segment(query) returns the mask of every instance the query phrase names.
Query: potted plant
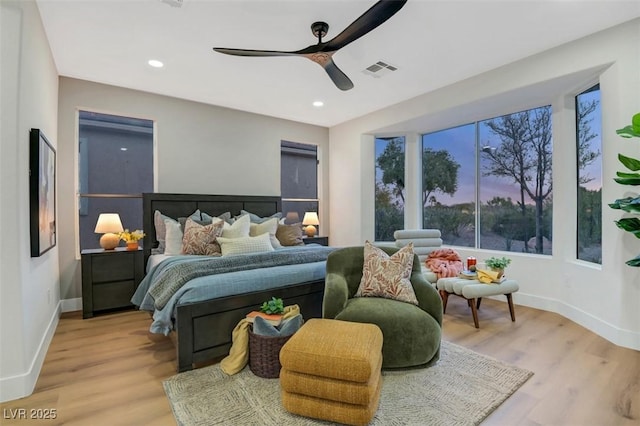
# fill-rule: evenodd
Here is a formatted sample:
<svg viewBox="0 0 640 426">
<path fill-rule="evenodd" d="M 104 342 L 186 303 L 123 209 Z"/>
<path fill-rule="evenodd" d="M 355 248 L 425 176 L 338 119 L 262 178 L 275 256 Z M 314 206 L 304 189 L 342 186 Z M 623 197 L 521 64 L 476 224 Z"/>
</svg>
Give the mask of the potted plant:
<svg viewBox="0 0 640 426">
<path fill-rule="evenodd" d="M 284 304 L 282 299 L 273 297 L 269 300 L 264 302 L 263 303 L 259 311 L 252 311 L 245 317 L 251 321 L 252 323 L 255 317 L 259 316 L 266 320 L 273 325 L 276 326 L 280 325 L 283 317 L 284 311 Z"/>
<path fill-rule="evenodd" d="M 613 179 L 618 183 L 624 185 L 640 186 L 640 159 L 633 158 L 618 154 L 618 159 L 632 173 L 626 172 L 616 172 L 617 177 Z M 612 208 L 623 210 L 623 211 L 637 216 L 640 215 L 640 194 L 634 197 L 630 196 L 625 198 L 619 199 L 608 205 Z M 640 113 L 636 113 L 632 118 L 632 124 L 616 131 L 617 134 L 625 138 L 640 138 Z M 640 218 L 636 217 L 625 217 L 615 222 L 618 227 L 640 238 Z M 633 267 L 640 267 L 640 254 L 624 263 Z"/>
<path fill-rule="evenodd" d="M 127 245 L 127 250 L 137 250 L 139 246 L 139 240 L 146 236 L 142 230 L 137 230 L 130 232 L 127 228 L 123 232 L 119 233 L 120 239 L 125 241 Z"/>
<path fill-rule="evenodd" d="M 511 259 L 504 257 L 499 258 L 497 257 L 491 257 L 485 260 L 486 266 L 492 270 L 498 273 L 498 279 L 502 276 L 506 267 L 511 263 Z"/>
</svg>

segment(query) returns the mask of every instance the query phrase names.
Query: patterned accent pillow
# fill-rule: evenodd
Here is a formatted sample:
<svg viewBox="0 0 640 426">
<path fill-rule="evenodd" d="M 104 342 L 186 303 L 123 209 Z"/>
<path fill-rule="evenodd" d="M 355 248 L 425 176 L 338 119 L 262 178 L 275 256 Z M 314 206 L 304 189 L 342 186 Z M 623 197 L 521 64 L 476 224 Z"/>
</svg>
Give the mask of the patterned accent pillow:
<svg viewBox="0 0 640 426">
<path fill-rule="evenodd" d="M 258 236 L 265 233 L 269 233 L 271 243 L 273 248 L 277 249 L 282 247 L 280 243 L 276 237 L 276 233 L 278 228 L 278 218 L 274 217 L 261 223 L 250 223 L 250 227 L 249 236 Z"/>
<path fill-rule="evenodd" d="M 266 233 L 255 237 L 229 238 L 218 237 L 217 240 L 221 247 L 223 256 L 238 254 L 264 252 L 275 251 L 271 244 L 269 234 Z"/>
<path fill-rule="evenodd" d="M 178 223 L 176 220 L 163 214 L 160 211 L 156 210 L 154 212 L 154 223 L 156 234 L 156 239 L 160 245 L 156 249 L 152 249 L 154 254 L 160 254 L 165 253 L 166 241 L 166 228 L 165 221 L 168 220 Z M 201 220 L 201 214 L 199 209 L 198 209 L 188 217 L 197 220 Z"/>
<path fill-rule="evenodd" d="M 248 237 L 250 228 L 250 219 L 248 215 L 239 217 L 233 224 L 230 225 L 225 222 L 222 235 L 225 238 L 235 238 Z"/>
<path fill-rule="evenodd" d="M 304 245 L 302 238 L 302 223 L 296 223 L 291 225 L 279 224 L 276 232 L 276 236 L 282 246 L 299 246 Z"/>
<path fill-rule="evenodd" d="M 224 221 L 220 221 L 207 225 L 200 224 L 193 220 L 188 218 L 186 222 L 182 243 L 182 254 L 217 256 L 221 256 L 221 249 L 216 240 L 222 233 Z"/>
<path fill-rule="evenodd" d="M 364 256 L 363 275 L 355 297 L 381 297 L 419 305 L 410 280 L 414 258 L 413 243 L 409 244 L 390 256 L 381 249 L 366 241 L 364 249 Z"/>
</svg>

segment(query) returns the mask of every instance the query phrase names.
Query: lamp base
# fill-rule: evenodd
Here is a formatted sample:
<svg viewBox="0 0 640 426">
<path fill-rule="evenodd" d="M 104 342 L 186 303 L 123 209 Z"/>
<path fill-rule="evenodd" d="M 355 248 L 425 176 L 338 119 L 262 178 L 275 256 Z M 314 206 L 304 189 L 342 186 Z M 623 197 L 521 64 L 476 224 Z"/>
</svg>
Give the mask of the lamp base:
<svg viewBox="0 0 640 426">
<path fill-rule="evenodd" d="M 120 239 L 118 235 L 113 233 L 105 233 L 100 239 L 100 245 L 103 249 L 108 250 L 112 250 L 116 248 L 119 244 Z"/>
<path fill-rule="evenodd" d="M 307 236 L 308 237 L 314 237 L 316 234 L 317 230 L 315 226 L 313 225 L 309 225 L 304 228 L 305 233 Z"/>
</svg>

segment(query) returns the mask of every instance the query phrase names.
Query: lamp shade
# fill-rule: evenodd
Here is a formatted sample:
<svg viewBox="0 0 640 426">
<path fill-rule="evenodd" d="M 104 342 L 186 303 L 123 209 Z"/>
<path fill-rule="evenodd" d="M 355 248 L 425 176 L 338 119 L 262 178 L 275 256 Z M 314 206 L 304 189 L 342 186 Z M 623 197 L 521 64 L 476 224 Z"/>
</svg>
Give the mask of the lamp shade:
<svg viewBox="0 0 640 426">
<path fill-rule="evenodd" d="M 317 231 L 315 225 L 319 225 L 319 221 L 318 216 L 316 212 L 306 212 L 304 216 L 302 224 L 305 226 L 304 230 L 308 238 L 309 237 L 314 237 Z"/>
<path fill-rule="evenodd" d="M 285 223 L 289 224 L 298 223 L 300 220 L 298 212 L 294 212 L 288 212 L 286 215 L 285 219 Z"/>
<path fill-rule="evenodd" d="M 99 215 L 99 216 L 94 233 L 102 233 L 103 235 L 100 239 L 100 246 L 106 250 L 112 250 L 118 246 L 120 240 L 119 233 L 123 231 L 122 223 L 118 214 L 116 213 L 104 213 Z"/>
<path fill-rule="evenodd" d="M 304 216 L 302 224 L 306 226 L 307 225 L 319 225 L 319 221 L 318 216 L 316 212 L 306 212 Z"/>
<path fill-rule="evenodd" d="M 99 216 L 94 233 L 116 233 L 123 232 L 123 227 L 118 213 L 104 213 L 99 215 Z"/>
</svg>

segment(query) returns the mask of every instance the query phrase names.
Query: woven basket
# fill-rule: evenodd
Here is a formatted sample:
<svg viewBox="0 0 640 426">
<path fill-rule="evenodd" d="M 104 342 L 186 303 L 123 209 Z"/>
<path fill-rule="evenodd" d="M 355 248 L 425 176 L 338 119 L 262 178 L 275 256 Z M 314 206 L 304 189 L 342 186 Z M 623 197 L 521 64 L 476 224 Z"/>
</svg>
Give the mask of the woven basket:
<svg viewBox="0 0 640 426">
<path fill-rule="evenodd" d="M 249 366 L 252 372 L 259 377 L 268 378 L 278 378 L 280 372 L 281 366 L 279 358 L 280 349 L 291 337 L 291 335 L 282 337 L 265 336 L 254 334 L 250 329 L 249 334 Z"/>
</svg>

